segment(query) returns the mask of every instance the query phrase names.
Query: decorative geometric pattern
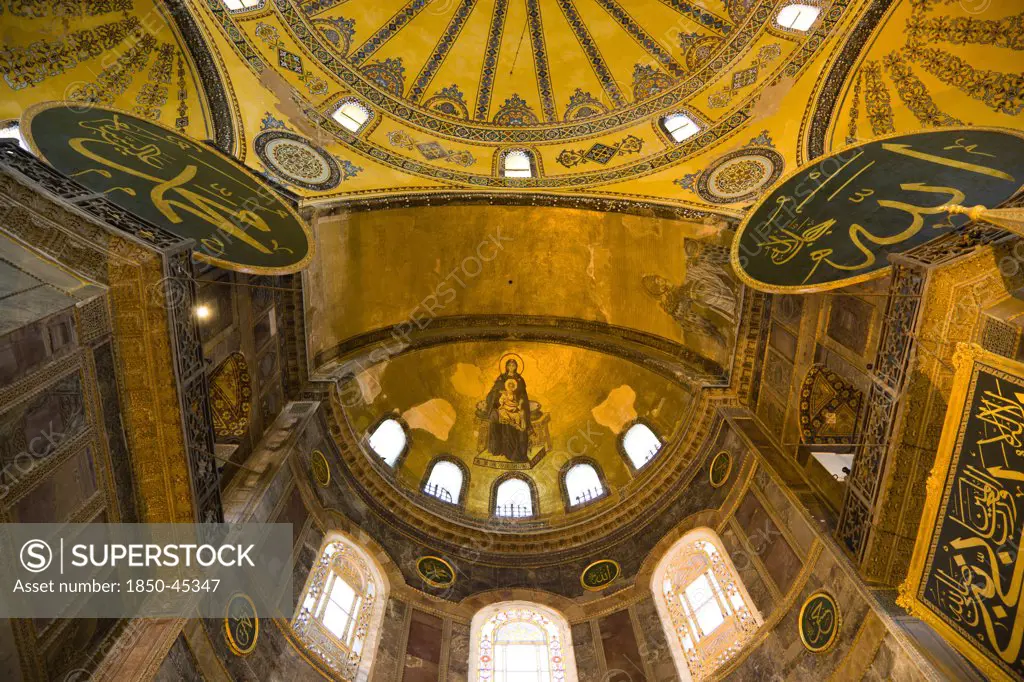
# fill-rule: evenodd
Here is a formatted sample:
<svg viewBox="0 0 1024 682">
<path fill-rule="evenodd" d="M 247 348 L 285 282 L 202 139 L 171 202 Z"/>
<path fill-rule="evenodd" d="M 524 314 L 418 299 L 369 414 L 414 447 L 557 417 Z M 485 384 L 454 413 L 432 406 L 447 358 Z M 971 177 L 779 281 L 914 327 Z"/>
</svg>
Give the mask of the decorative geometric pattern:
<svg viewBox="0 0 1024 682">
<path fill-rule="evenodd" d="M 508 0 L 496 0 L 493 11 L 486 45 L 475 107 L 475 118 L 482 121 L 487 119 L 489 113 L 498 56 L 508 9 Z"/>
<path fill-rule="evenodd" d="M 404 79 L 405 69 L 401 57 L 395 58 L 389 57 L 382 61 L 375 61 L 362 68 L 362 74 L 375 83 L 381 88 L 396 95 L 401 96 L 405 90 Z"/>
<path fill-rule="evenodd" d="M 760 69 L 781 57 L 782 49 L 780 45 L 776 43 L 761 46 L 751 66 L 734 73 L 730 85 L 723 89 L 709 95 L 707 99 L 709 107 L 714 109 L 727 106 L 738 91 L 756 84 Z"/>
<path fill-rule="evenodd" d="M 544 36 L 539 0 L 526 0 L 531 44 L 533 49 L 535 69 L 544 117 L 545 121 L 552 122 L 557 120 L 551 74 Z"/>
<path fill-rule="evenodd" d="M 604 104 L 588 92 L 584 92 L 580 88 L 576 88 L 568 103 L 563 120 L 568 121 L 580 120 L 607 113 L 608 109 Z"/>
<path fill-rule="evenodd" d="M 390 20 L 362 45 L 358 49 L 349 59 L 354 65 L 360 65 L 377 51 L 392 38 L 424 9 L 431 4 L 431 0 L 411 0 L 392 16 Z"/>
<path fill-rule="evenodd" d="M 570 168 L 588 162 L 592 162 L 604 165 L 611 161 L 615 156 L 637 153 L 641 151 L 644 143 L 643 139 L 633 135 L 628 135 L 622 140 L 613 146 L 606 145 L 602 143 L 596 143 L 586 150 L 562 150 L 556 159 L 563 167 Z"/>
<path fill-rule="evenodd" d="M 466 167 L 475 163 L 476 159 L 468 150 L 450 150 L 444 147 L 437 141 L 417 142 L 405 131 L 396 130 L 388 133 L 387 137 L 389 144 L 396 147 L 409 150 L 416 149 L 426 160 L 435 160 L 442 159 L 450 163 Z"/>
<path fill-rule="evenodd" d="M 863 394 L 837 374 L 820 363 L 811 366 L 801 386 L 799 410 L 799 416 L 802 442 L 809 444 L 829 444 L 850 443 L 853 439 L 863 400 Z"/>
<path fill-rule="evenodd" d="M 691 175 L 676 181 L 682 187 L 693 190 L 704 200 L 718 204 L 736 203 L 753 199 L 764 189 L 773 184 L 781 175 L 785 161 L 778 152 L 768 147 L 749 146 L 721 156 L 695 178 Z"/>
<path fill-rule="evenodd" d="M 678 78 L 681 78 L 687 74 L 680 64 L 667 52 L 663 49 L 659 43 L 640 26 L 616 0 L 596 0 L 606 11 L 631 37 L 660 63 L 665 69 Z"/>
<path fill-rule="evenodd" d="M 315 191 L 325 191 L 335 188 L 344 180 L 358 173 L 362 169 L 346 161 L 344 169 L 332 155 L 310 141 L 289 131 L 277 128 L 271 128 L 257 135 L 253 142 L 254 148 L 257 155 L 270 171 L 286 182 Z"/>
<path fill-rule="evenodd" d="M 299 74 L 303 74 L 303 70 L 301 57 L 293 53 L 282 48 L 278 49 L 278 60 L 281 67 Z"/>
<path fill-rule="evenodd" d="M 665 4 L 671 7 L 685 16 L 696 21 L 705 27 L 713 30 L 724 35 L 728 34 L 733 30 L 733 26 L 727 21 L 713 14 L 704 8 L 690 3 L 683 0 L 660 0 Z"/>
<path fill-rule="evenodd" d="M 252 394 L 250 376 L 246 360 L 240 352 L 233 352 L 213 372 L 209 377 L 210 395 L 214 432 L 218 439 L 239 437 L 245 434 L 249 424 Z"/>
<path fill-rule="evenodd" d="M 443 88 L 425 102 L 423 107 L 436 112 L 462 119 L 468 119 L 469 112 L 464 93 L 460 90 L 455 83 L 450 86 Z"/>
<path fill-rule="evenodd" d="M 633 78 L 633 91 L 634 99 L 639 101 L 653 96 L 669 88 L 673 85 L 672 79 L 652 65 L 646 64 L 635 64 Z"/>
<path fill-rule="evenodd" d="M 499 109 L 494 118 L 494 123 L 505 126 L 526 126 L 539 124 L 539 120 L 536 115 L 527 103 L 518 94 L 514 94 L 506 100 Z"/>
<path fill-rule="evenodd" d="M 331 18 L 331 19 L 314 21 L 313 26 L 320 31 L 321 35 L 329 41 L 342 56 L 346 56 L 351 48 L 351 41 L 355 34 L 355 20 L 342 17 Z"/>
<path fill-rule="evenodd" d="M 571 0 L 558 0 L 559 5 L 578 41 L 589 59 L 594 71 L 610 99 L 618 106 L 625 106 L 627 102 L 593 38 Z"/>
<path fill-rule="evenodd" d="M 477 0 L 462 0 L 431 55 L 414 81 L 408 96 L 409 100 L 413 102 L 419 102 L 436 73 L 445 60 L 466 22 L 476 5 Z"/>
</svg>

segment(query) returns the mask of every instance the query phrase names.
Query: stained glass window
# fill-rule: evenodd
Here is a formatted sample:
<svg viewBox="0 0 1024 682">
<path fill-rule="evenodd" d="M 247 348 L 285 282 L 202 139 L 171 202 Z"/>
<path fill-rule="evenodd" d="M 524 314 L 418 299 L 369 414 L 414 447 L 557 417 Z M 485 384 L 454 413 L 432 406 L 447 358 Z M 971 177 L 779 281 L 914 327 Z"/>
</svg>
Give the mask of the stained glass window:
<svg viewBox="0 0 1024 682">
<path fill-rule="evenodd" d="M 566 621 L 556 612 L 528 602 L 510 602 L 492 606 L 478 614 L 473 620 L 473 647 L 475 662 L 472 679 L 478 682 L 575 682 L 576 678 L 574 659 L 571 650 L 571 639 Z"/>
<path fill-rule="evenodd" d="M 360 549 L 346 541 L 336 540 L 326 544 L 308 579 L 304 599 L 292 621 L 292 628 L 310 652 L 317 656 L 330 668 L 336 671 L 345 679 L 355 679 L 359 671 L 368 671 L 379 630 L 384 597 L 380 594 L 379 581 Z"/>
<path fill-rule="evenodd" d="M 686 535 L 669 550 L 654 572 L 653 589 L 657 606 L 669 638 L 678 669 L 682 678 L 697 681 L 711 678 L 713 672 L 740 651 L 749 641 L 762 622 L 717 535 L 709 529 L 698 529 Z"/>
</svg>

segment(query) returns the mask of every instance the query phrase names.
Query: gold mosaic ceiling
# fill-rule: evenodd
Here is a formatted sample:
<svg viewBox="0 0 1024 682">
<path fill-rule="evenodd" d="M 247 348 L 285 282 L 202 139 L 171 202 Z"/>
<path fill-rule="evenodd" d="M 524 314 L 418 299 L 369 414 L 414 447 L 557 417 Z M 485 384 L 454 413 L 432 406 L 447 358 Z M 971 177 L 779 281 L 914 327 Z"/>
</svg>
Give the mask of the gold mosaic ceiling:
<svg viewBox="0 0 1024 682">
<path fill-rule="evenodd" d="M 517 202 L 537 196 L 603 209 L 666 207 L 676 217 L 703 220 L 709 213 L 736 217 L 781 173 L 847 139 L 952 122 L 1020 127 L 1019 13 L 998 3 L 960 3 L 943 0 L 818 0 L 822 14 L 807 33 L 784 30 L 774 21 L 785 0 L 333 0 L 268 0 L 231 12 L 222 0 L 188 0 L 170 5 L 149 0 L 7 2 L 0 66 L 8 93 L 0 103 L 0 118 L 15 118 L 32 102 L 69 98 L 99 102 L 157 118 L 196 137 L 214 139 L 255 169 L 268 174 L 313 205 L 428 200 L 475 193 Z M 497 152 L 511 146 L 529 146 L 537 156 L 538 177 L 506 180 L 495 172 Z M 374 114 L 365 130 L 354 136 L 330 119 L 332 108 L 349 96 L 365 102 Z M 702 132 L 680 144 L 670 141 L 656 124 L 662 115 L 683 110 L 701 125 Z"/>
<path fill-rule="evenodd" d="M 682 0 L 511 0 L 302 2 L 271 0 L 262 8 L 236 13 L 223 12 L 218 0 L 206 0 L 218 29 L 262 86 L 269 86 L 285 103 L 264 108 L 243 107 L 242 118 L 253 136 L 272 129 L 306 137 L 340 160 L 342 181 L 330 189 L 320 186 L 317 199 L 469 192 L 531 192 L 666 203 L 681 207 L 746 203 L 751 192 L 731 191 L 750 183 L 768 184 L 787 162 L 769 131 L 749 126 L 753 105 L 766 88 L 808 68 L 836 27 L 853 19 L 858 0 L 836 0 L 809 33 L 781 30 L 774 20 L 781 5 L 771 0 L 693 3 Z M 733 169 L 723 180 L 726 190 L 710 202 L 686 197 L 687 174 L 678 167 L 717 146 L 720 152 L 756 147 L 755 164 Z M 528 146 L 537 154 L 538 178 L 510 180 L 496 176 L 496 154 L 501 148 Z M 332 108 L 349 96 L 368 104 L 375 114 L 366 130 L 352 136 L 329 117 Z M 657 124 L 661 114 L 682 110 L 702 125 L 703 132 L 682 144 L 670 141 Z M 232 69 L 236 93 L 247 79 Z M 276 172 L 263 154 L 254 162 Z"/>
</svg>

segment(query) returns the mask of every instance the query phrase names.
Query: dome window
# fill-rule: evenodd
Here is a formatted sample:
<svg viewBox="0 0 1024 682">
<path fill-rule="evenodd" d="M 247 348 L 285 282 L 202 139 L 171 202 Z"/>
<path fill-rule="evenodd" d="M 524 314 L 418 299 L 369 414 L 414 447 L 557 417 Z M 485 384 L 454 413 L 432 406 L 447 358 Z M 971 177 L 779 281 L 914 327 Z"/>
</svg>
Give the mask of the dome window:
<svg viewBox="0 0 1024 682">
<path fill-rule="evenodd" d="M 368 107 L 355 100 L 345 100 L 338 105 L 331 114 L 332 118 L 343 127 L 354 134 L 357 134 L 364 129 L 367 123 L 372 118 L 372 113 Z"/>
<path fill-rule="evenodd" d="M 519 478 L 509 478 L 498 485 L 495 493 L 494 516 L 508 518 L 526 518 L 534 515 L 534 509 L 531 486 L 526 480 Z"/>
<path fill-rule="evenodd" d="M 595 468 L 591 464 L 581 463 L 571 467 L 565 474 L 565 487 L 569 506 L 573 507 L 582 505 L 602 497 L 605 493 L 605 489 Z"/>
<path fill-rule="evenodd" d="M 635 469 L 639 470 L 656 456 L 662 447 L 662 443 L 658 437 L 646 424 L 636 423 L 629 428 L 622 437 L 621 446 Z"/>
<path fill-rule="evenodd" d="M 386 464 L 391 467 L 395 466 L 400 456 L 405 450 L 408 442 L 405 430 L 401 423 L 391 417 L 382 421 L 374 430 L 367 440 L 368 445 L 373 452 L 383 459 Z"/>
<path fill-rule="evenodd" d="M 241 12 L 259 8 L 263 6 L 265 0 L 223 0 L 225 7 L 232 12 Z"/>
<path fill-rule="evenodd" d="M 503 177 L 514 178 L 529 178 L 535 175 L 535 166 L 532 153 L 526 150 L 517 149 L 506 151 L 502 158 L 501 169 Z"/>
<path fill-rule="evenodd" d="M 820 8 L 811 5 L 795 3 L 787 5 L 780 10 L 776 18 L 776 23 L 781 27 L 790 30 L 802 32 L 808 31 L 813 25 L 817 19 L 820 13 Z"/>
<path fill-rule="evenodd" d="M 450 504 L 459 504 L 464 481 L 463 470 L 453 462 L 442 460 L 436 462 L 433 466 L 424 489 L 427 494 Z"/>
<path fill-rule="evenodd" d="M 680 113 L 675 113 L 666 116 L 662 119 L 661 124 L 664 131 L 676 142 L 682 142 L 697 134 L 701 129 L 700 125 L 687 115 Z"/>
<path fill-rule="evenodd" d="M 10 121 L 0 125 L 0 139 L 11 139 L 17 141 L 19 146 L 26 151 L 31 151 L 28 145 L 20 131 L 20 124 L 16 121 Z"/>
</svg>

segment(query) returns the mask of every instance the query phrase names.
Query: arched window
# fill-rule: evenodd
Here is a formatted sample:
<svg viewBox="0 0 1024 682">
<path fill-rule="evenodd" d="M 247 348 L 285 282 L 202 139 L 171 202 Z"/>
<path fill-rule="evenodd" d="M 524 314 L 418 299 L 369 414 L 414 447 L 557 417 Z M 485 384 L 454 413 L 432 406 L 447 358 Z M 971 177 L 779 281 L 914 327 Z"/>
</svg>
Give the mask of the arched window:
<svg viewBox="0 0 1024 682">
<path fill-rule="evenodd" d="M 390 466 L 394 467 L 406 448 L 408 440 L 404 427 L 396 419 L 388 418 L 380 422 L 367 439 L 368 446 Z"/>
<path fill-rule="evenodd" d="M 585 463 L 579 463 L 570 467 L 565 475 L 565 488 L 569 507 L 578 506 L 599 498 L 605 494 L 605 489 L 596 470 L 592 465 Z"/>
<path fill-rule="evenodd" d="M 503 151 L 501 159 L 501 174 L 504 177 L 515 178 L 529 178 L 535 175 L 535 165 L 532 152 L 520 149 L 515 149 Z"/>
<path fill-rule="evenodd" d="M 372 112 L 368 107 L 357 100 L 351 99 L 341 101 L 331 114 L 333 119 L 346 129 L 355 134 L 359 133 L 366 125 L 372 117 Z"/>
<path fill-rule="evenodd" d="M 821 8 L 806 4 L 794 3 L 786 6 L 781 9 L 777 15 L 776 22 L 780 27 L 795 31 L 805 32 L 810 29 L 820 14 Z"/>
<path fill-rule="evenodd" d="M 628 457 L 634 468 L 638 470 L 654 458 L 661 449 L 662 444 L 659 438 L 646 424 L 636 423 L 631 426 L 622 437 L 622 448 Z"/>
<path fill-rule="evenodd" d="M 682 682 L 706 680 L 746 645 L 763 622 L 716 533 L 706 528 L 700 528 L 688 533 L 674 545 L 656 567 L 652 580 L 652 591 Z"/>
<path fill-rule="evenodd" d="M 305 597 L 292 619 L 291 628 L 308 650 L 329 668 L 346 680 L 368 679 L 373 657 L 378 645 L 387 597 L 387 586 L 380 569 L 364 550 L 336 533 L 332 533 L 325 542 L 319 559 L 312 569 L 304 590 Z"/>
<path fill-rule="evenodd" d="M 527 481 L 521 478 L 508 478 L 497 486 L 494 497 L 494 515 L 499 517 L 514 518 L 521 518 L 534 516 L 534 509 L 531 486 Z"/>
<path fill-rule="evenodd" d="M 21 148 L 27 151 L 31 151 L 20 131 L 20 125 L 17 119 L 0 123 L 0 139 L 11 139 L 16 140 Z"/>
<path fill-rule="evenodd" d="M 487 607 L 476 614 L 471 625 L 470 676 L 471 682 L 576 682 L 577 676 L 571 636 L 567 621 L 557 611 L 529 602 L 504 602 Z"/>
<path fill-rule="evenodd" d="M 681 142 L 697 134 L 701 129 L 700 125 L 689 116 L 681 113 L 676 113 L 665 116 L 661 121 L 662 129 L 676 142 Z"/>
<path fill-rule="evenodd" d="M 232 12 L 241 12 L 261 8 L 266 0 L 223 0 L 225 7 Z"/>
<path fill-rule="evenodd" d="M 464 481 L 464 475 L 462 469 L 452 461 L 439 460 L 432 467 L 424 488 L 424 492 L 445 502 L 456 505 L 460 502 Z"/>
</svg>

